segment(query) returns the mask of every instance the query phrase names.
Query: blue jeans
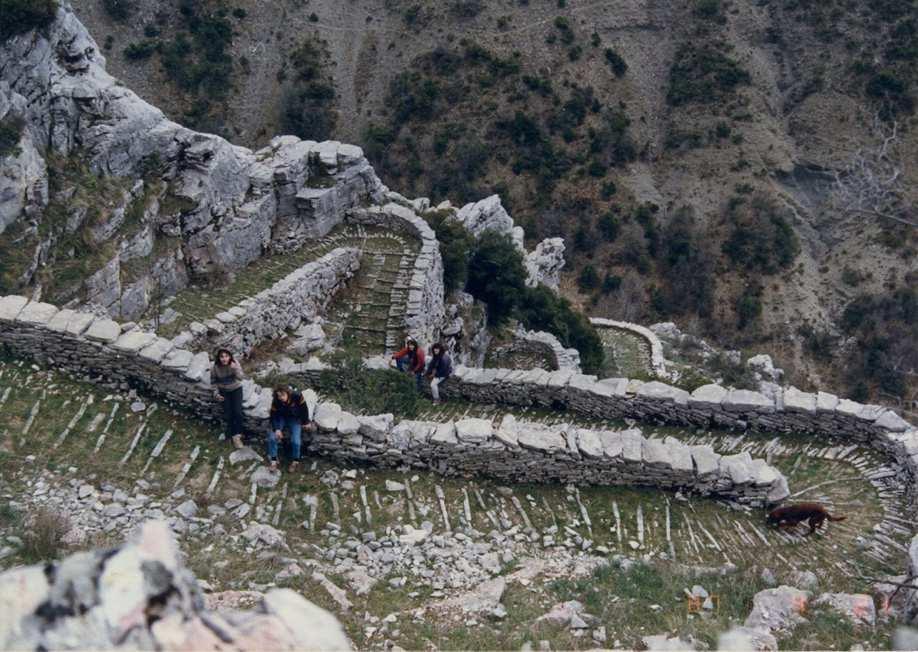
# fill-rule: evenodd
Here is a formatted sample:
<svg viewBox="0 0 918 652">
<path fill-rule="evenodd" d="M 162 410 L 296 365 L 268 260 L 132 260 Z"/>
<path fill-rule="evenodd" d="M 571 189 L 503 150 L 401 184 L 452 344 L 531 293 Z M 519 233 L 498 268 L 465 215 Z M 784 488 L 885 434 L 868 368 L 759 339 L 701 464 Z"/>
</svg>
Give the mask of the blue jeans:
<svg viewBox="0 0 918 652">
<path fill-rule="evenodd" d="M 275 434 L 277 430 L 287 430 L 289 434 L 289 439 L 291 446 L 291 459 L 295 461 L 300 460 L 302 437 L 301 439 L 302 427 L 299 419 L 291 417 L 283 417 L 273 419 L 271 429 L 268 433 L 267 441 L 268 455 L 269 459 L 276 460 L 278 456 L 278 441 Z"/>
<path fill-rule="evenodd" d="M 410 360 L 406 357 L 402 357 L 396 361 L 396 365 L 398 370 L 404 372 L 408 372 L 409 368 Z M 418 391 L 420 392 L 422 388 L 422 382 L 423 374 L 419 372 L 415 372 L 416 380 L 416 386 Z"/>
</svg>

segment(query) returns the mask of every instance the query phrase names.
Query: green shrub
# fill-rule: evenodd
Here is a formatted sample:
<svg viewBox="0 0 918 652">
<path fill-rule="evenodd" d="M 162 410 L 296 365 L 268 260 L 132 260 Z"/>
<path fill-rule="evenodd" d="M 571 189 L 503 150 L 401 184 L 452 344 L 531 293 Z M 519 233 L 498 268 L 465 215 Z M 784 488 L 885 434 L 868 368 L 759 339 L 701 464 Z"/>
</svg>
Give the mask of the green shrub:
<svg viewBox="0 0 918 652">
<path fill-rule="evenodd" d="M 58 6 L 57 0 L 0 0 L 0 40 L 4 41 L 13 36 L 35 29 L 42 29 L 49 25 L 54 19 Z"/>
<path fill-rule="evenodd" d="M 712 311 L 715 285 L 714 262 L 704 247 L 705 237 L 697 229 L 692 211 L 686 207 L 676 211 L 663 230 L 660 249 L 660 263 L 667 283 L 664 295 L 666 310 L 660 311 L 661 315 L 693 313 L 707 317 Z"/>
<path fill-rule="evenodd" d="M 751 288 L 746 290 L 738 297 L 735 308 L 738 320 L 737 327 L 741 331 L 751 324 L 757 321 L 762 312 L 761 293 L 760 289 L 755 288 Z"/>
<path fill-rule="evenodd" d="M 611 212 L 607 212 L 598 219 L 597 226 L 604 239 L 610 242 L 615 241 L 620 231 L 620 223 L 615 214 Z"/>
<path fill-rule="evenodd" d="M 783 211 L 778 209 L 772 200 L 760 194 L 748 203 L 740 198 L 734 198 L 728 207 L 727 216 L 732 226 L 732 231 L 723 245 L 722 250 L 735 265 L 751 271 L 757 271 L 767 274 L 773 274 L 790 266 L 799 252 L 799 242 Z"/>
<path fill-rule="evenodd" d="M 621 77 L 626 74 L 628 67 L 626 62 L 620 54 L 612 47 L 607 47 L 604 52 L 605 59 L 607 63 L 616 77 Z"/>
<path fill-rule="evenodd" d="M 18 145 L 21 138 L 25 123 L 23 119 L 17 116 L 8 115 L 0 121 L 0 159 L 10 156 L 18 156 L 21 151 Z"/>
<path fill-rule="evenodd" d="M 126 58 L 133 61 L 143 60 L 147 59 L 155 53 L 159 46 L 158 41 L 148 40 L 137 43 L 131 43 L 124 49 L 123 53 Z"/>
<path fill-rule="evenodd" d="M 611 274 L 607 274 L 604 279 L 602 285 L 601 290 L 603 294 L 609 294 L 619 289 L 621 285 L 622 281 L 621 277 Z"/>
<path fill-rule="evenodd" d="M 359 347 L 350 342 L 346 342 L 342 349 L 329 360 L 332 368 L 325 370 L 320 374 L 319 383 L 320 388 L 334 393 L 335 397 L 347 408 L 370 414 L 392 413 L 402 418 L 412 418 L 418 415 L 419 403 L 419 396 L 416 388 L 414 375 L 390 369 L 368 369 L 364 366 Z"/>
<path fill-rule="evenodd" d="M 241 20 L 245 19 L 248 15 L 246 10 L 240 7 L 233 9 L 232 14 L 236 19 Z"/>
<path fill-rule="evenodd" d="M 433 229 L 440 244 L 440 249 L 444 270 L 443 274 L 445 290 L 447 294 L 460 289 L 464 289 L 468 278 L 468 270 L 470 253 L 474 246 L 474 239 L 465 227 L 457 221 L 448 218 L 446 213 L 433 211 L 423 215 Z"/>
<path fill-rule="evenodd" d="M 910 94 L 908 81 L 898 76 L 893 71 L 882 71 L 875 75 L 867 82 L 865 90 L 868 97 L 878 100 L 881 104 L 881 115 L 886 119 L 890 119 L 899 113 L 910 114 L 914 112 L 915 104 L 914 99 Z"/>
<path fill-rule="evenodd" d="M 592 265 L 588 264 L 583 267 L 578 277 L 578 285 L 582 291 L 589 291 L 598 288 L 600 283 L 600 279 L 597 271 Z"/>
<path fill-rule="evenodd" d="M 473 249 L 469 263 L 467 289 L 472 295 L 484 301 L 488 307 L 488 323 L 495 326 L 503 324 L 513 313 L 517 306 L 525 286 L 526 273 L 521 253 L 508 235 L 487 231 L 480 236 Z"/>
<path fill-rule="evenodd" d="M 474 18 L 484 10 L 484 3 L 480 0 L 454 0 L 451 5 L 450 9 L 453 14 L 460 18 Z"/>
<path fill-rule="evenodd" d="M 715 20 L 719 22 L 726 22 L 726 20 L 722 13 L 721 0 L 697 0 L 695 10 L 696 15 L 704 19 Z"/>
<path fill-rule="evenodd" d="M 431 119 L 434 115 L 438 99 L 441 93 L 440 85 L 434 80 L 424 76 L 416 71 L 405 71 L 396 76 L 390 84 L 388 99 L 389 106 L 393 108 L 395 121 L 399 123 L 413 120 L 426 121 Z"/>
<path fill-rule="evenodd" d="M 576 348 L 580 353 L 582 367 L 585 373 L 596 373 L 604 367 L 604 352 L 601 339 L 587 317 L 573 309 L 569 302 L 545 286 L 540 286 L 533 288 L 525 288 L 520 304 L 519 317 L 522 324 L 529 329 L 546 331 L 555 335 L 564 346 Z"/>
<path fill-rule="evenodd" d="M 710 103 L 718 101 L 741 85 L 748 85 L 751 81 L 750 75 L 736 61 L 725 54 L 715 44 L 707 43 L 703 45 L 684 44 L 677 50 L 670 73 L 667 100 L 673 107 L 691 103 Z"/>
<path fill-rule="evenodd" d="M 120 22 L 125 22 L 132 17 L 135 11 L 136 7 L 133 0 L 103 0 L 103 7 L 107 14 L 113 19 Z"/>
<path fill-rule="evenodd" d="M 607 181 L 609 182 L 604 183 L 601 190 L 601 197 L 604 199 L 609 199 L 614 196 L 617 192 L 617 187 L 615 183 L 611 181 Z"/>
</svg>

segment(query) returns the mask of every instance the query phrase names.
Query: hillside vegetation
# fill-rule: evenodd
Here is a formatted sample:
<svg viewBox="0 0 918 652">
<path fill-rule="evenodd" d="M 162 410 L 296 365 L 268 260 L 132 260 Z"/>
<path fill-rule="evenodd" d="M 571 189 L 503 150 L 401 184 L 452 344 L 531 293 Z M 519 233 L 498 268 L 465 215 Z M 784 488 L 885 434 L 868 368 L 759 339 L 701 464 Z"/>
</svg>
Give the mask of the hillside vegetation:
<svg viewBox="0 0 918 652">
<path fill-rule="evenodd" d="M 504 0 L 500 2 L 411 0 L 283 1 L 268 6 L 248 0 L 226 2 L 75 0 L 74 7 L 103 45 L 111 71 L 166 112 L 196 128 L 217 131 L 245 144 L 260 145 L 280 131 L 317 139 L 332 137 L 362 145 L 385 183 L 405 194 L 462 203 L 496 192 L 532 240 L 560 234 L 568 243 L 568 264 L 563 285 L 567 297 L 590 314 L 642 321 L 673 320 L 724 345 L 775 352 L 795 383 L 834 382 L 839 391 L 914 400 L 915 338 L 907 318 L 877 316 L 875 325 L 906 351 L 889 365 L 895 383 L 863 376 L 853 383 L 848 370 L 875 357 L 869 337 L 843 319 L 850 306 L 894 304 L 916 270 L 915 186 L 913 113 L 918 51 L 918 11 L 911 1 L 689 0 L 666 4 L 631 0 Z M 893 134 L 895 149 L 885 160 L 901 172 L 885 197 L 859 204 L 835 184 L 836 171 L 852 186 L 863 177 L 865 159 Z"/>
</svg>

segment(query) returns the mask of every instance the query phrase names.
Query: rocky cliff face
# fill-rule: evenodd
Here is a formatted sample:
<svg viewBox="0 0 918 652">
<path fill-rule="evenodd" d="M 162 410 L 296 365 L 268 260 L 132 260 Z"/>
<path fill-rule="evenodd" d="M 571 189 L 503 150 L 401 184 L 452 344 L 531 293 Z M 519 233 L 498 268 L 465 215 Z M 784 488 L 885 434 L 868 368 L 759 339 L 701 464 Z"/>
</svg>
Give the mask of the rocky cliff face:
<svg viewBox="0 0 918 652">
<path fill-rule="evenodd" d="M 98 46 L 65 2 L 45 34 L 30 32 L 11 39 L 0 47 L 0 118 L 10 115 L 23 124 L 16 155 L 4 161 L 5 178 L 0 186 L 0 227 L 19 248 L 20 267 L 7 270 L 6 283 L 13 285 L 42 284 L 38 269 L 62 259 L 79 261 L 90 279 L 84 286 L 81 274 L 54 298 L 86 299 L 128 319 L 142 314 L 154 293 L 171 294 L 195 278 L 238 270 L 269 250 L 283 251 L 325 234 L 341 220 L 346 209 L 381 197 L 385 189 L 358 147 L 330 141 L 320 143 L 281 136 L 256 152 L 232 144 L 217 136 L 195 132 L 171 121 L 108 74 Z M 132 180 L 100 208 L 92 193 L 83 206 L 74 200 L 75 193 L 91 184 L 117 184 L 120 179 Z M 83 165 L 84 183 L 52 183 Z M 41 214 L 50 202 L 56 209 L 51 216 Z"/>
<path fill-rule="evenodd" d="M 16 568 L 0 575 L 0 646 L 4 649 L 129 649 L 238 650 L 351 649 L 348 641 L 337 619 L 290 589 L 277 589 L 265 594 L 254 611 L 208 611 L 194 575 L 184 566 L 180 552 L 165 521 L 147 521 L 133 541 L 117 549 L 80 552 L 53 564 Z"/>
</svg>

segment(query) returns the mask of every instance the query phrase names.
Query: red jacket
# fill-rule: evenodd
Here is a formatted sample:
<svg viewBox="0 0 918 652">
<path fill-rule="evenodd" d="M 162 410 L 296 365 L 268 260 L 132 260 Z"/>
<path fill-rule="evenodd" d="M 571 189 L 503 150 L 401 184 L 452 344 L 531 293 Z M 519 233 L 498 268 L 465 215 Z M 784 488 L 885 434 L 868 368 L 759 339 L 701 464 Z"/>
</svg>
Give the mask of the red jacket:
<svg viewBox="0 0 918 652">
<path fill-rule="evenodd" d="M 423 373 L 425 368 L 425 355 L 423 349 L 419 347 L 416 347 L 415 352 L 415 358 L 410 370 L 415 373 Z M 406 356 L 410 356 L 411 352 L 406 345 L 406 347 L 397 352 L 393 357 L 394 359 L 399 360 Z"/>
</svg>

